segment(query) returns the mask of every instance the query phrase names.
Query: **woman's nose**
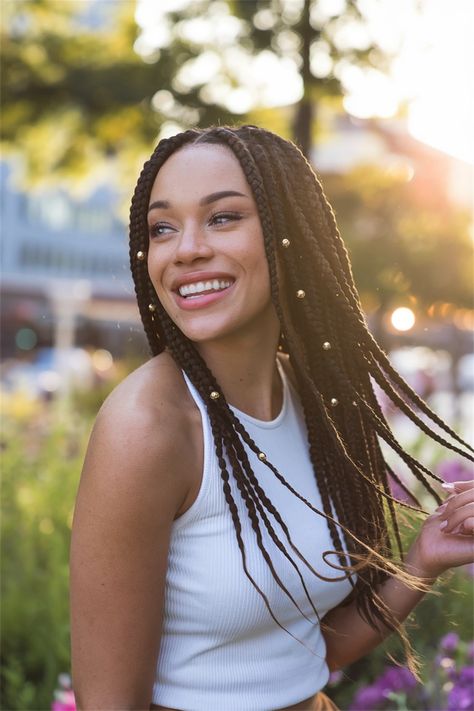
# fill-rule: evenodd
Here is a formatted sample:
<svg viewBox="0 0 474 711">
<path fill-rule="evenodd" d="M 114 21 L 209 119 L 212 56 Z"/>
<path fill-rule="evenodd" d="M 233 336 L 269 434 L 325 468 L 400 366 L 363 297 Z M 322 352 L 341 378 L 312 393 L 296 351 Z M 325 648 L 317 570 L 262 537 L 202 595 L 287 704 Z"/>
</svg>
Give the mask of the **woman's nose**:
<svg viewBox="0 0 474 711">
<path fill-rule="evenodd" d="M 198 226 L 189 226 L 183 230 L 178 240 L 175 255 L 175 261 L 178 263 L 187 263 L 192 262 L 197 259 L 208 259 L 213 256 L 214 252 L 203 231 Z"/>
</svg>

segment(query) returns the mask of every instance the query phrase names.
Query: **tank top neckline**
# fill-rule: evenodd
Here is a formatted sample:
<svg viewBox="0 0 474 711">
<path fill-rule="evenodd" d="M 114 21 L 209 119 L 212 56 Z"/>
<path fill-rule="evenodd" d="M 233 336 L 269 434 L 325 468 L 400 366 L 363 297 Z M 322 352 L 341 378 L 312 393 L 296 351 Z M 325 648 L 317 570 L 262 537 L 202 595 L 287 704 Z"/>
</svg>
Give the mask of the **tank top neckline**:
<svg viewBox="0 0 474 711">
<path fill-rule="evenodd" d="M 229 403 L 229 407 L 239 419 L 244 420 L 256 427 L 264 429 L 272 429 L 279 426 L 285 418 L 288 408 L 289 395 L 288 388 L 289 390 L 288 379 L 284 369 L 277 357 L 276 363 L 282 385 L 283 398 L 281 410 L 277 416 L 271 420 L 262 420 L 254 417 L 240 410 Z M 200 402 L 200 408 L 205 407 L 201 397 L 195 388 L 192 384 L 184 370 L 182 371 L 185 381 L 195 400 Z"/>
<path fill-rule="evenodd" d="M 262 420 L 240 410 L 229 403 L 230 408 L 238 418 L 246 421 L 257 427 L 264 429 L 271 429 L 279 426 L 284 419 L 288 408 L 288 383 L 284 369 L 277 357 L 277 367 L 282 385 L 282 390 L 283 396 L 281 410 L 275 418 L 271 420 Z"/>
</svg>

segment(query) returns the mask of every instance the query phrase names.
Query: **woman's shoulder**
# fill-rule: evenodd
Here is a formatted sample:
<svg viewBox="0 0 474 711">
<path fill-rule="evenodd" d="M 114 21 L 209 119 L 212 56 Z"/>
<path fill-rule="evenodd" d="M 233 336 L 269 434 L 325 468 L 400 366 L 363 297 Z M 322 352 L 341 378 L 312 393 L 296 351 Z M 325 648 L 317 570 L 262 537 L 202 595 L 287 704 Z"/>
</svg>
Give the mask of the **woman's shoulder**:
<svg viewBox="0 0 474 711">
<path fill-rule="evenodd" d="M 125 483 L 134 480 L 136 486 L 145 485 L 171 486 L 180 491 L 179 500 L 185 495 L 191 485 L 188 472 L 190 459 L 195 456 L 197 447 L 196 422 L 200 421 L 199 411 L 195 405 L 179 368 L 168 353 L 162 353 L 141 366 L 124 379 L 112 392 L 101 407 L 92 431 L 84 470 L 92 472 L 93 476 Z"/>
<path fill-rule="evenodd" d="M 117 424 L 121 423 L 127 427 L 133 427 L 137 425 L 155 428 L 158 426 L 173 429 L 183 424 L 189 412 L 189 405 L 193 402 L 180 369 L 168 353 L 164 352 L 152 358 L 128 375 L 110 394 L 99 411 L 98 420 L 112 420 Z"/>
</svg>

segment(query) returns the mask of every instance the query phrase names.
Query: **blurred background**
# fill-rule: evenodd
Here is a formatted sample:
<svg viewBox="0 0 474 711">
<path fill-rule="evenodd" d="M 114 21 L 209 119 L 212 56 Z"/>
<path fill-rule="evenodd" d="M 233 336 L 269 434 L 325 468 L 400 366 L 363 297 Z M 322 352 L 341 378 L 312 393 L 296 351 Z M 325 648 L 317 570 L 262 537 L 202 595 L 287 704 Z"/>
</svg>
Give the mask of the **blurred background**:
<svg viewBox="0 0 474 711">
<path fill-rule="evenodd" d="M 474 92 L 472 83 L 474 7 L 469 0 L 3 0 L 1 6 L 2 103 L 0 180 L 2 201 L 2 250 L 0 387 L 2 411 L 2 709 L 15 709 L 73 709 L 69 687 L 68 550 L 74 498 L 88 436 L 96 412 L 113 385 L 148 357 L 128 267 L 127 214 L 137 175 L 158 139 L 192 126 L 243 122 L 261 125 L 297 142 L 321 178 L 352 259 L 354 274 L 372 332 L 410 385 L 463 437 L 473 443 L 474 385 L 473 325 Z M 419 609 L 411 638 L 425 663 L 423 684 L 417 684 L 405 670 L 387 670 L 383 650 L 331 679 L 330 692 L 342 709 L 474 709 L 471 569 L 439 583 L 442 599 L 431 595 Z M 387 414 L 402 445 L 447 481 L 469 477 L 466 461 L 434 444 L 386 406 Z M 400 461 L 393 460 L 398 473 L 412 484 Z M 408 520 L 404 536 L 413 535 Z"/>
</svg>

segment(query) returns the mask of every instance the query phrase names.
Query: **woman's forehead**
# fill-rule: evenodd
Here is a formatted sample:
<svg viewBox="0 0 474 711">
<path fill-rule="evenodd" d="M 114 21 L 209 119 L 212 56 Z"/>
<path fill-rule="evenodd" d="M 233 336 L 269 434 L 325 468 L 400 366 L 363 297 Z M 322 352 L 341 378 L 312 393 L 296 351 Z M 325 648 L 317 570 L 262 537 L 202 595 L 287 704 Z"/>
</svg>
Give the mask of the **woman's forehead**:
<svg viewBox="0 0 474 711">
<path fill-rule="evenodd" d="M 202 193 L 220 190 L 234 190 L 250 194 L 250 189 L 242 169 L 238 160 L 230 149 L 223 145 L 202 143 L 183 147 L 168 158 L 157 174 L 151 193 L 151 198 L 172 199 L 173 195 Z"/>
</svg>

